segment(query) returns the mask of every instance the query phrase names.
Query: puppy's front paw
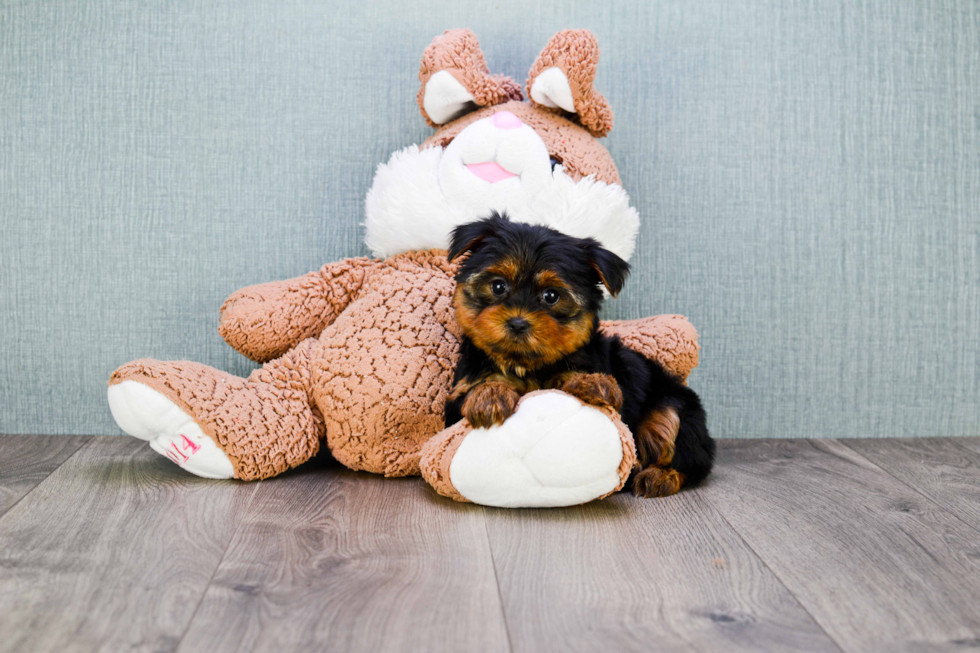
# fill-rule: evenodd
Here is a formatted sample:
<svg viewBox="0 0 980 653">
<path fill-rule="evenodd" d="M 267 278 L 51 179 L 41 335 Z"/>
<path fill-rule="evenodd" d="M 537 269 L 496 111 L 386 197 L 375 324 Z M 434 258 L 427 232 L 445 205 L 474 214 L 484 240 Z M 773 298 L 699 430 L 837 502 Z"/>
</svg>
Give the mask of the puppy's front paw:
<svg viewBox="0 0 980 653">
<path fill-rule="evenodd" d="M 684 483 L 684 475 L 677 471 L 670 468 L 648 467 L 637 473 L 633 481 L 632 488 L 635 495 L 644 498 L 663 497 L 675 494 L 680 490 Z"/>
<path fill-rule="evenodd" d="M 463 404 L 461 412 L 473 428 L 487 428 L 491 426 L 501 424 L 513 414 L 520 396 L 516 389 L 504 382 L 487 382 L 477 386 L 469 392 Z"/>
<path fill-rule="evenodd" d="M 564 382 L 560 389 L 588 404 L 598 406 L 609 406 L 618 412 L 622 406 L 623 400 L 622 392 L 615 378 L 608 374 L 594 373 L 583 373 L 574 375 Z"/>
</svg>

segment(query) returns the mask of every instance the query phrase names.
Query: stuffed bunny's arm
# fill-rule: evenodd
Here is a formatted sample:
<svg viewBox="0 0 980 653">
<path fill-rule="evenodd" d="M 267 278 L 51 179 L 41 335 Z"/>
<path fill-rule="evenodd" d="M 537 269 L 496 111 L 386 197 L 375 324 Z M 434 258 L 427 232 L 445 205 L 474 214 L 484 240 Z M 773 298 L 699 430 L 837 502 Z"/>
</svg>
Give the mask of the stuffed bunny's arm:
<svg viewBox="0 0 980 653">
<path fill-rule="evenodd" d="M 351 258 L 322 266 L 320 270 L 292 279 L 249 286 L 232 294 L 221 307 L 219 333 L 231 347 L 251 359 L 263 363 L 281 356 L 303 340 L 318 336 L 357 296 L 365 280 L 380 261 L 367 258 Z"/>
</svg>

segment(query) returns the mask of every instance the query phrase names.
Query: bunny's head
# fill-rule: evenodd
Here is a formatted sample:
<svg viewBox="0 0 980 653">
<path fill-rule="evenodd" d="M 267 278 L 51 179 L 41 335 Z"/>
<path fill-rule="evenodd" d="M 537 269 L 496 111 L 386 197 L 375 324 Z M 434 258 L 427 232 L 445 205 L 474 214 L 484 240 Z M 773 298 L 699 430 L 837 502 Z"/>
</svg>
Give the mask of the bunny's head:
<svg viewBox="0 0 980 653">
<path fill-rule="evenodd" d="M 625 260 L 631 256 L 640 220 L 621 184 L 614 161 L 599 141 L 612 128 L 613 118 L 607 101 L 592 87 L 599 55 L 595 37 L 587 30 L 566 30 L 553 36 L 531 69 L 526 86 L 530 101 L 524 102 L 520 87 L 508 77 L 490 74 L 474 33 L 468 30 L 450 30 L 435 39 L 424 52 L 420 69 L 418 103 L 424 119 L 439 130 L 422 144 L 401 150 L 379 167 L 366 204 L 367 244 L 376 256 L 389 256 L 410 250 L 447 247 L 453 227 L 490 215 L 490 211 L 507 212 L 514 221 L 545 225 L 577 238 L 593 237 Z"/>
</svg>

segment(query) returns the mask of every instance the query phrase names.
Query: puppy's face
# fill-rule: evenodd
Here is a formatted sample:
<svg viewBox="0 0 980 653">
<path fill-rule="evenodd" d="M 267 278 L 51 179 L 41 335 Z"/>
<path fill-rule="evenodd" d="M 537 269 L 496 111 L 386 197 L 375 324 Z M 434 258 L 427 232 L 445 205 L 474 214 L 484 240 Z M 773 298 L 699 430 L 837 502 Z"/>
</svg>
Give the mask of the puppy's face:
<svg viewBox="0 0 980 653">
<path fill-rule="evenodd" d="M 618 292 L 628 272 L 628 264 L 592 240 L 572 238 L 548 228 L 515 223 L 495 214 L 490 218 L 458 227 L 454 232 L 450 261 L 465 252 L 471 253 L 458 274 L 454 302 L 457 318 L 465 334 L 504 371 L 512 371 L 519 376 L 555 362 L 579 349 L 589 341 L 597 324 L 597 314 L 603 300 L 602 283 L 614 294 Z"/>
</svg>

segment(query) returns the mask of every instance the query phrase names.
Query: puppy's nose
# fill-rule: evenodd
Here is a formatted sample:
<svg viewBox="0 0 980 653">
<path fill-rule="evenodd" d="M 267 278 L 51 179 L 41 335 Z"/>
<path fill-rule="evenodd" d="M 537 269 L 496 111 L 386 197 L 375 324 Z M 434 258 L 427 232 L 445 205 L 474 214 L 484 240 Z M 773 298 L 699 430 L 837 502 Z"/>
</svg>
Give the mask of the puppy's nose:
<svg viewBox="0 0 980 653">
<path fill-rule="evenodd" d="M 501 111 L 494 114 L 491 119 L 493 125 L 499 129 L 504 129 L 506 130 L 519 128 L 523 123 L 516 115 L 508 111 Z"/>
<path fill-rule="evenodd" d="M 519 317 L 513 317 L 508 320 L 506 324 L 510 332 L 515 335 L 520 335 L 526 332 L 530 327 L 530 323 L 525 318 Z"/>
</svg>

